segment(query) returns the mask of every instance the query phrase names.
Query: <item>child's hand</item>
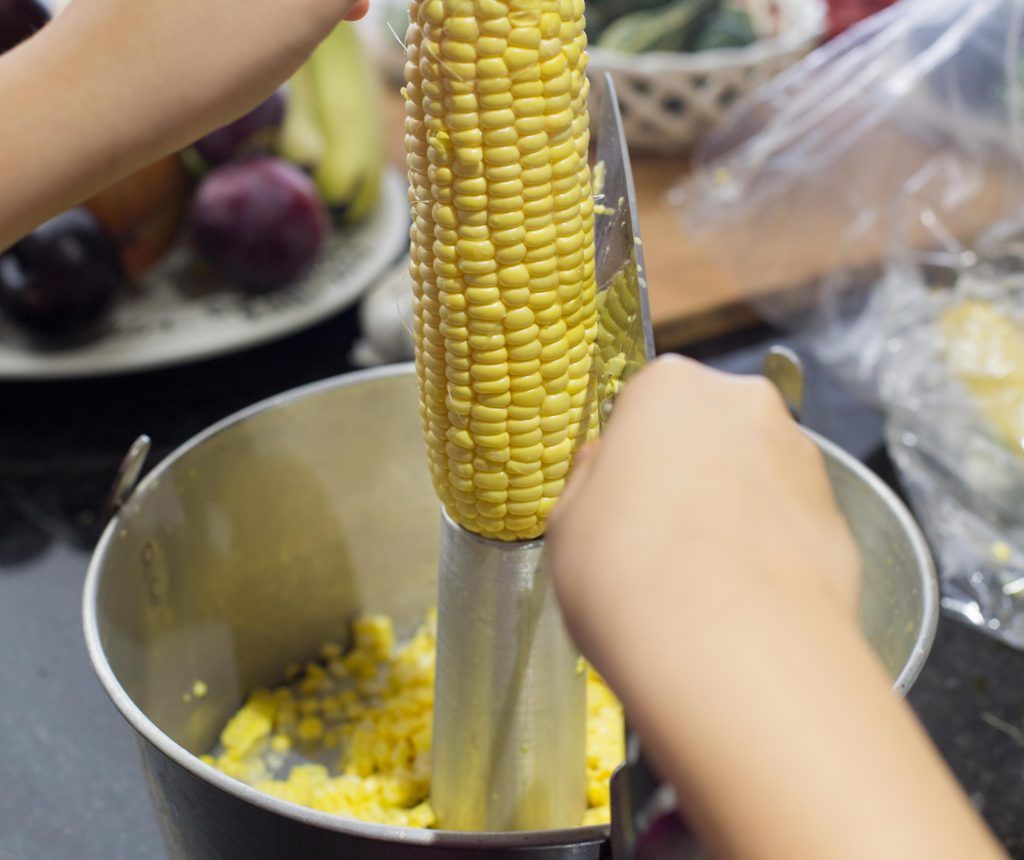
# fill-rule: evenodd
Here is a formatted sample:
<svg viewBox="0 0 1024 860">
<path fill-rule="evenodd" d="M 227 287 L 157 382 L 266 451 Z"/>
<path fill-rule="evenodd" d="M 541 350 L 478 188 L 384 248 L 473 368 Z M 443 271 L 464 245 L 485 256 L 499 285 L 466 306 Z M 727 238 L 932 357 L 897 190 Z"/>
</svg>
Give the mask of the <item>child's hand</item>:
<svg viewBox="0 0 1024 860">
<path fill-rule="evenodd" d="M 108 86 L 123 90 L 128 97 L 133 91 L 145 93 L 179 125 L 188 128 L 187 138 L 232 120 L 258 104 L 291 75 L 341 20 L 361 18 L 369 6 L 367 0 L 112 0 L 74 0 L 51 26 L 63 28 L 69 38 L 96 63 L 108 65 Z"/>
<path fill-rule="evenodd" d="M 548 544 L 555 582 L 571 633 L 619 695 L 654 767 L 676 787 L 681 804 L 711 856 L 764 860 L 781 858 L 950 857 L 993 858 L 1002 856 L 906 706 L 890 693 L 890 679 L 856 627 L 860 566 L 855 545 L 834 499 L 819 451 L 789 418 L 777 393 L 765 381 L 725 376 L 686 360 L 660 360 L 629 383 L 598 446 L 585 454 L 550 522 Z"/>
<path fill-rule="evenodd" d="M 584 651 L 604 671 L 613 673 L 627 631 L 644 628 L 653 635 L 679 629 L 682 635 L 701 617 L 730 615 L 738 605 L 760 604 L 768 608 L 786 600 L 809 611 L 833 614 L 839 623 L 853 624 L 857 605 L 860 559 L 834 498 L 818 448 L 792 421 L 775 389 L 764 379 L 731 377 L 672 356 L 647 368 L 624 390 L 600 444 L 582 456 L 564 498 L 554 512 L 548 537 L 560 597 L 570 627 Z"/>
</svg>

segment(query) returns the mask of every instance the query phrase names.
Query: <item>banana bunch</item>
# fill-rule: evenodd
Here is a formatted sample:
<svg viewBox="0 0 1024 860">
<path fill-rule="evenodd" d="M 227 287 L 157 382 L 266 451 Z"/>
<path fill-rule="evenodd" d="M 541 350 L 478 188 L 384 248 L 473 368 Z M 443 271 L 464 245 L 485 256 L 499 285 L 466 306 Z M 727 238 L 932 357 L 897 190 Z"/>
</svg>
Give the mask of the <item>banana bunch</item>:
<svg viewBox="0 0 1024 860">
<path fill-rule="evenodd" d="M 281 155 L 309 170 L 328 205 L 346 222 L 358 222 L 375 207 L 380 194 L 383 160 L 377 85 L 371 65 L 366 60 L 358 34 L 352 24 L 341 23 L 290 81 L 290 99 L 281 135 Z"/>
</svg>

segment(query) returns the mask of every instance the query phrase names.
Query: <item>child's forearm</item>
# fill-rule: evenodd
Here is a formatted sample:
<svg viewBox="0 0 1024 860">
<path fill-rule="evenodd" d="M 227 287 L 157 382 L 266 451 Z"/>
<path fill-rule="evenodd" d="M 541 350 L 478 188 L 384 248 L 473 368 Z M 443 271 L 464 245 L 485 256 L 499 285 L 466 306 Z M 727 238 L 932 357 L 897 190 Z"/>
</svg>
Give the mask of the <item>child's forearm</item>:
<svg viewBox="0 0 1024 860">
<path fill-rule="evenodd" d="M 180 0 L 77 0 L 32 38 L 0 59 L 0 189 L 0 250 L 44 220 L 85 199 L 134 170 L 194 142 L 205 133 L 242 115 L 263 100 L 307 58 L 315 46 L 344 16 L 359 17 L 366 5 L 352 0 Z"/>
<path fill-rule="evenodd" d="M 666 620 L 660 645 L 656 619 L 648 617 L 644 633 L 623 648 L 636 652 L 628 669 L 609 679 L 623 690 L 627 710 L 650 746 L 650 754 L 677 786 L 686 808 L 716 858 L 851 858 L 997 858 L 1003 856 L 904 704 L 888 692 L 886 675 L 852 623 L 844 627 L 830 614 L 798 611 L 766 590 L 738 608 L 731 593 L 719 608 L 692 615 L 685 609 Z M 674 639 L 686 654 L 663 646 Z M 662 604 L 681 606 L 663 594 Z M 689 628 L 692 634 L 679 637 L 678 630 Z"/>
<path fill-rule="evenodd" d="M 0 251 L 48 217 L 86 198 L 92 191 L 103 187 L 109 174 L 117 171 L 117 165 L 104 165 L 98 132 L 108 121 L 99 110 L 85 117 L 87 94 L 96 88 L 91 66 L 75 70 L 73 53 L 53 22 L 47 28 L 16 49 L 0 57 L 0 101 L 4 114 L 4 131 L 0 138 L 0 185 L 4 193 L 0 209 Z"/>
<path fill-rule="evenodd" d="M 904 704 L 891 694 L 889 680 L 856 627 L 861 558 L 835 499 L 821 452 L 793 423 L 780 396 L 763 381 L 725 376 L 680 359 L 661 358 L 635 377 L 620 396 L 600 442 L 577 466 L 549 525 L 546 545 L 561 606 L 576 643 L 618 693 L 661 775 L 676 785 L 682 806 L 715 858 L 846 860 L 898 858 L 997 858 L 1001 853 Z"/>
<path fill-rule="evenodd" d="M 4 188 L 0 216 L 0 249 L 5 248 L 46 219 L 90 197 L 123 176 L 165 154 L 191 143 L 202 129 L 202 116 L 176 125 L 170 117 L 160 118 L 162 100 L 152 83 L 126 71 L 140 65 L 129 57 L 132 52 L 121 48 L 122 40 L 97 43 L 77 19 L 60 17 L 15 50 L 0 58 L 0 101 L 5 115 L 4 132 L 0 137 L 0 187 Z"/>
</svg>

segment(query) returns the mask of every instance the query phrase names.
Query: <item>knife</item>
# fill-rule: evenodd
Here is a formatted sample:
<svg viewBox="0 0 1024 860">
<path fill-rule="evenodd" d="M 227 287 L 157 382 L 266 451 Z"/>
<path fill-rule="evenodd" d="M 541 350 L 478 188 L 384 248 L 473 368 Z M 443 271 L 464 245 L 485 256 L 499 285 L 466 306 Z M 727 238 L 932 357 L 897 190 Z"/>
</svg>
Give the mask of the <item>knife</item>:
<svg viewBox="0 0 1024 860">
<path fill-rule="evenodd" d="M 595 209 L 596 269 L 599 317 L 595 363 L 595 381 L 600 423 L 602 427 L 622 386 L 655 355 L 655 351 L 634 180 L 614 82 L 606 73 L 597 138 L 597 157 L 595 169 Z"/>
<path fill-rule="evenodd" d="M 596 399 L 601 429 L 610 415 L 616 398 L 629 379 L 656 355 L 633 174 L 614 81 L 609 74 L 604 75 L 595 169 L 595 224 L 599 319 L 595 360 Z M 612 776 L 612 860 L 637 860 L 645 856 L 679 857 L 694 848 L 673 816 L 676 807 L 674 792 L 662 785 L 645 760 L 638 737 L 627 727 L 625 764 Z"/>
</svg>

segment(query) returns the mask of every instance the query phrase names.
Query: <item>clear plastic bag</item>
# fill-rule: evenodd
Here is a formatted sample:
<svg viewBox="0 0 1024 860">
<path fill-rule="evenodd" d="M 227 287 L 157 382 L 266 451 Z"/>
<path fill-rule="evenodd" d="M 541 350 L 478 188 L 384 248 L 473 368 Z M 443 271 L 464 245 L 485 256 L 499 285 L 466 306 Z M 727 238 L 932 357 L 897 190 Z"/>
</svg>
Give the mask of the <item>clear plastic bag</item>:
<svg viewBox="0 0 1024 860">
<path fill-rule="evenodd" d="M 698 153 L 696 172 L 673 196 L 689 233 L 706 244 L 758 310 L 770 321 L 803 334 L 818 356 L 887 413 L 887 442 L 915 508 L 932 542 L 943 577 L 944 605 L 970 622 L 1024 649 L 1024 55 L 1024 0 L 903 0 L 813 54 L 741 105 Z"/>
</svg>

